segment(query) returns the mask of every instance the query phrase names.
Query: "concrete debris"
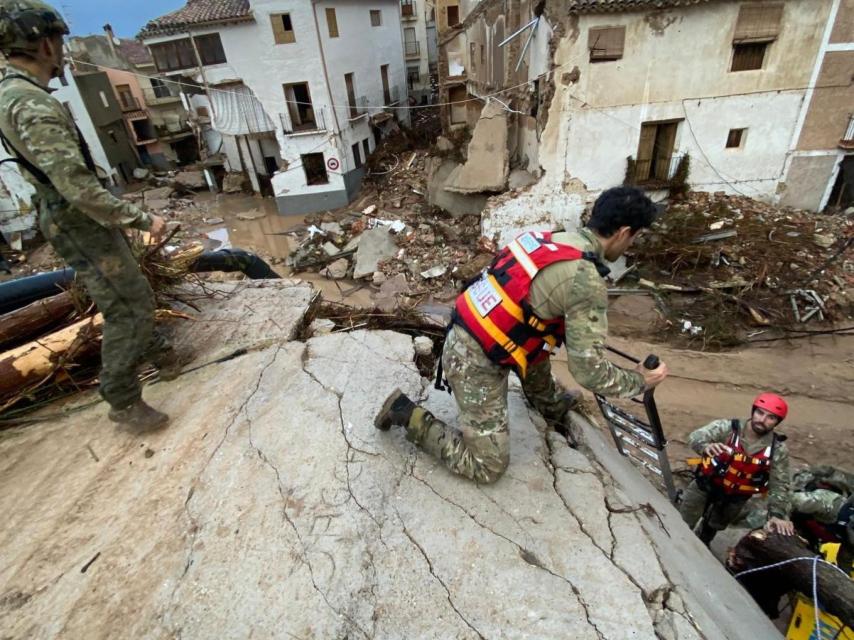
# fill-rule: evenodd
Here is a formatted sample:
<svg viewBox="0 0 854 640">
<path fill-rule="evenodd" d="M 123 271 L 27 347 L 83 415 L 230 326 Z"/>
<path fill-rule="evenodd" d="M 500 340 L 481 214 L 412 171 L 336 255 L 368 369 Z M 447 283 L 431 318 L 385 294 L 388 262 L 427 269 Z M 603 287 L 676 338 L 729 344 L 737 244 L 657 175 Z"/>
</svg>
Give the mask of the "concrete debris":
<svg viewBox="0 0 854 640">
<path fill-rule="evenodd" d="M 441 277 L 443 275 L 447 272 L 447 267 L 443 266 L 436 266 L 420 273 L 421 277 L 425 279 L 429 279 Z"/>
<path fill-rule="evenodd" d="M 223 223 L 224 219 L 221 217 L 213 217 L 211 218 L 206 218 L 204 219 L 204 223 L 210 225 L 219 225 Z"/>
<path fill-rule="evenodd" d="M 426 385 L 415 365 L 412 337 L 389 331 L 335 333 L 292 341 L 310 309 L 311 287 L 293 282 L 289 286 L 233 287 L 225 298 L 204 306 L 196 322 L 178 325 L 178 343 L 192 336 L 205 364 L 169 383 L 146 387 L 146 399 L 173 418 L 167 430 L 146 437 L 142 448 L 108 421 L 102 403 L 44 424 L 4 431 L 0 446 L 5 475 L 0 507 L 10 520 L 0 535 L 6 569 L 0 587 L 0 634 L 4 637 L 112 637 L 119 618 L 126 637 L 467 638 L 527 637 L 590 640 L 657 640 L 666 626 L 678 640 L 772 638 L 779 634 L 734 579 L 709 555 L 670 505 L 582 416 L 573 415 L 589 448 L 573 452 L 528 406 L 515 382 L 509 396 L 511 473 L 493 486 L 480 486 L 456 477 L 406 441 L 402 429 L 380 434 L 372 421 L 389 392 L 398 387 L 445 421 L 455 417 L 453 398 Z M 593 489 L 586 511 L 576 508 L 576 480 Z M 223 353 L 208 347 L 227 344 L 244 351 Z M 591 534 L 594 521 L 603 523 L 602 538 Z"/>
<path fill-rule="evenodd" d="M 222 188 L 223 193 L 238 193 L 243 191 L 246 189 L 245 182 L 246 184 L 246 179 L 243 173 L 232 172 L 225 175 L 223 179 Z"/>
<path fill-rule="evenodd" d="M 335 323 L 329 319 L 319 318 L 312 322 L 309 327 L 309 332 L 312 337 L 329 334 L 335 329 Z"/>
<path fill-rule="evenodd" d="M 340 250 L 334 243 L 330 242 L 326 242 L 321 247 L 326 254 L 330 256 L 334 256 L 339 254 Z"/>
<path fill-rule="evenodd" d="M 825 234 L 815 233 L 813 236 L 813 241 L 819 246 L 825 249 L 830 248 L 834 244 L 836 239 L 833 236 Z"/>
<path fill-rule="evenodd" d="M 388 278 L 384 273 L 380 271 L 375 271 L 372 277 L 372 284 L 379 286 L 386 282 Z"/>
<path fill-rule="evenodd" d="M 458 175 L 460 165 L 452 161 L 439 161 L 431 175 L 427 188 L 428 200 L 430 204 L 456 216 L 479 215 L 483 210 L 489 197 L 484 194 L 471 194 L 467 195 L 453 192 L 447 188 L 450 184 L 451 175 Z"/>
<path fill-rule="evenodd" d="M 537 182 L 537 178 L 527 171 L 519 169 L 517 169 L 510 172 L 508 180 L 508 185 L 509 189 L 523 189 Z"/>
<path fill-rule="evenodd" d="M 148 169 L 142 168 L 135 168 L 132 173 L 135 180 L 144 180 L 148 178 L 151 173 Z"/>
<path fill-rule="evenodd" d="M 343 232 L 341 225 L 336 222 L 324 222 L 320 224 L 320 229 L 329 234 L 335 236 L 341 235 Z"/>
<path fill-rule="evenodd" d="M 508 180 L 509 163 L 507 113 L 502 105 L 496 101 L 489 101 L 483 109 L 468 146 L 467 160 L 464 165 L 455 168 L 448 178 L 445 190 L 460 194 L 483 193 L 491 193 L 504 191 Z"/>
<path fill-rule="evenodd" d="M 365 215 L 373 215 L 377 210 L 377 205 L 373 204 L 363 209 L 362 213 Z"/>
<path fill-rule="evenodd" d="M 449 152 L 454 150 L 454 145 L 447 137 L 443 136 L 439 136 L 436 140 L 435 144 L 437 149 L 441 152 Z"/>
<path fill-rule="evenodd" d="M 397 252 L 398 248 L 389 229 L 385 227 L 365 230 L 362 234 L 355 257 L 355 265 L 353 277 L 359 279 L 373 274 L 381 261 L 393 257 Z"/>
<path fill-rule="evenodd" d="M 146 190 L 143 195 L 143 200 L 146 205 L 150 205 L 154 201 L 165 201 L 169 199 L 175 191 L 172 187 L 167 186 L 156 188 Z"/>
<path fill-rule="evenodd" d="M 242 212 L 237 214 L 237 219 L 244 221 L 251 221 L 260 219 L 266 217 L 267 215 L 266 211 L 256 210 L 250 210 L 252 211 Z"/>
<path fill-rule="evenodd" d="M 174 178 L 175 183 L 181 187 L 190 190 L 199 190 L 208 188 L 203 171 L 181 171 L 176 174 Z"/>
<path fill-rule="evenodd" d="M 320 274 L 325 277 L 331 279 L 336 280 L 345 278 L 349 270 L 350 262 L 345 258 L 341 258 L 331 263 L 326 267 L 320 271 Z"/>
<path fill-rule="evenodd" d="M 434 347 L 433 341 L 428 336 L 418 336 L 414 338 L 414 348 L 416 355 L 425 356 L 431 355 Z"/>
</svg>

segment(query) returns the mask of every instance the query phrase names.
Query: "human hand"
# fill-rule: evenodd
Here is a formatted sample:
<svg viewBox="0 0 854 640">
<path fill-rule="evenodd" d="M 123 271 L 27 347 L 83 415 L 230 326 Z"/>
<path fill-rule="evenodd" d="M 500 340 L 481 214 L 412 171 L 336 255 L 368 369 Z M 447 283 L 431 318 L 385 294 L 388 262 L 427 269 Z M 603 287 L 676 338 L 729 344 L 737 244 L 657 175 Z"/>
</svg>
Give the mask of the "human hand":
<svg viewBox="0 0 854 640">
<path fill-rule="evenodd" d="M 722 443 L 709 443 L 703 450 L 703 455 L 709 457 L 714 457 L 725 453 L 729 451 L 729 447 Z"/>
<path fill-rule="evenodd" d="M 159 242 L 162 238 L 166 230 L 166 222 L 164 218 L 155 214 L 150 214 L 152 222 L 149 233 L 154 242 Z"/>
<path fill-rule="evenodd" d="M 782 535 L 791 536 L 795 534 L 794 524 L 790 521 L 779 518 L 772 517 L 769 518 L 764 527 L 766 531 L 779 533 Z"/>
<path fill-rule="evenodd" d="M 654 388 L 664 380 L 669 373 L 669 369 L 665 363 L 660 363 L 658 367 L 652 370 L 645 368 L 642 363 L 638 365 L 635 370 L 640 373 L 644 378 L 645 388 L 648 390 Z"/>
</svg>

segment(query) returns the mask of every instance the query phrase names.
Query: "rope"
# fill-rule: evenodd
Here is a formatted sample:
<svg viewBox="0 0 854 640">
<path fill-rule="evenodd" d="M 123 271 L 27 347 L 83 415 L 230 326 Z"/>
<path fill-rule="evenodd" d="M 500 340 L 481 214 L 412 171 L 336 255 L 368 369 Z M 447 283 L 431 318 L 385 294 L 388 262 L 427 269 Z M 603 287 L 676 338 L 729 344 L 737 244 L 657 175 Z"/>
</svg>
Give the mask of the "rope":
<svg viewBox="0 0 854 640">
<path fill-rule="evenodd" d="M 804 556 L 785 560 L 773 564 L 742 571 L 733 575 L 736 579 L 749 574 L 772 569 L 799 561 L 812 561 L 812 597 L 814 606 L 815 622 L 815 632 L 818 638 L 822 637 L 819 615 L 820 605 L 818 598 L 817 583 L 818 585 L 817 568 L 819 563 L 825 564 L 837 571 L 847 578 L 850 577 L 841 568 L 817 556 Z"/>
</svg>

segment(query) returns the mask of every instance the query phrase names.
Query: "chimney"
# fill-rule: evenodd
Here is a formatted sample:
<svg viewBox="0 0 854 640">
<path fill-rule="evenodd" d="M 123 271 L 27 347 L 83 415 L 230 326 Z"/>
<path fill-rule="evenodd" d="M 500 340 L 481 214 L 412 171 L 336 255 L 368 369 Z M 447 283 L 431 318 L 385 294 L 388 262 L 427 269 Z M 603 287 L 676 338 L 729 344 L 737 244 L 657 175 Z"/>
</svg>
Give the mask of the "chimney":
<svg viewBox="0 0 854 640">
<path fill-rule="evenodd" d="M 108 23 L 103 26 L 103 29 L 106 34 L 108 44 L 112 53 L 114 57 L 118 58 L 119 55 L 116 49 L 117 40 L 114 34 L 112 26 Z"/>
</svg>

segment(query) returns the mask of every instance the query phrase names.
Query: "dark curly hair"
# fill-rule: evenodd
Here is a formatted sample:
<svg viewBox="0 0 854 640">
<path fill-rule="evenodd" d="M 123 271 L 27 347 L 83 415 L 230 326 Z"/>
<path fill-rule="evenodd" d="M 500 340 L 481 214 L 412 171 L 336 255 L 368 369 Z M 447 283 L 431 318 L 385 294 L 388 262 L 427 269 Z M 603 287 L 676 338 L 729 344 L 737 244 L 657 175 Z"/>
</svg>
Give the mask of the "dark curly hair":
<svg viewBox="0 0 854 640">
<path fill-rule="evenodd" d="M 657 212 L 656 206 L 642 190 L 634 187 L 615 187 L 605 191 L 599 196 L 594 205 L 591 217 L 585 226 L 603 237 L 609 237 L 622 227 L 629 226 L 634 234 L 640 229 L 650 227 L 656 216 Z"/>
</svg>

